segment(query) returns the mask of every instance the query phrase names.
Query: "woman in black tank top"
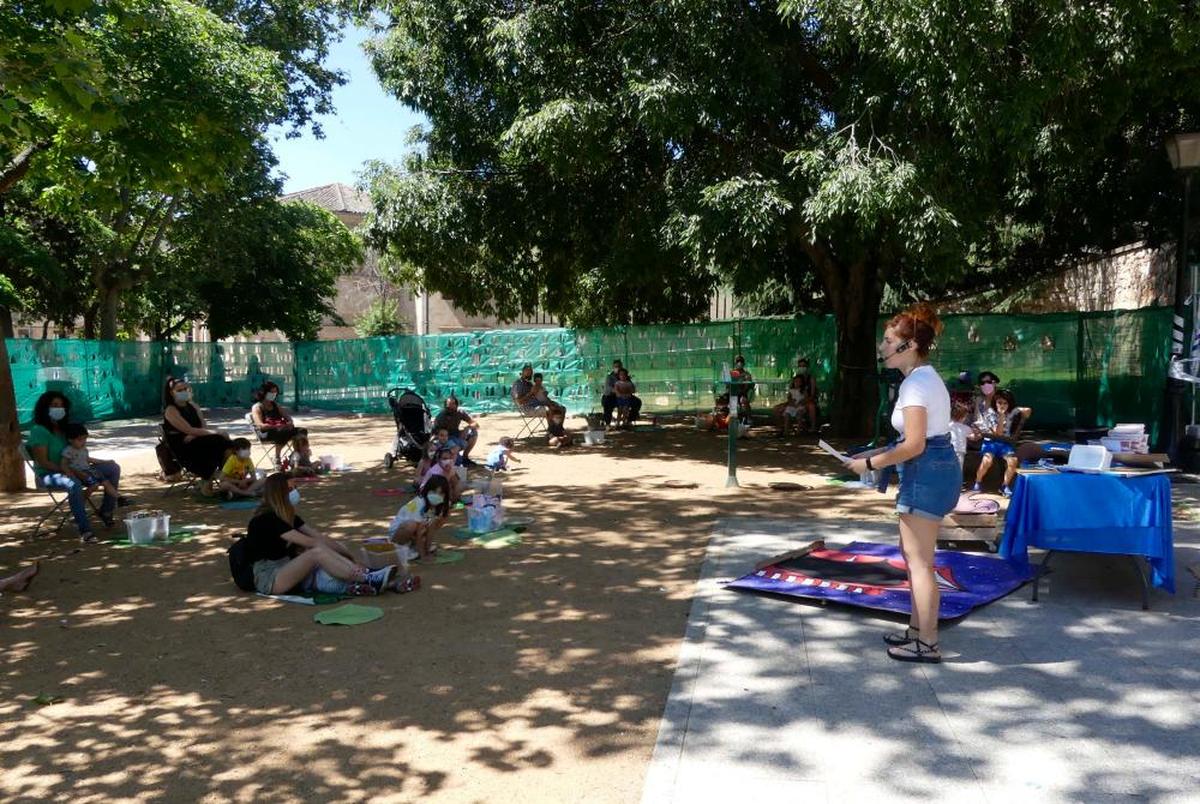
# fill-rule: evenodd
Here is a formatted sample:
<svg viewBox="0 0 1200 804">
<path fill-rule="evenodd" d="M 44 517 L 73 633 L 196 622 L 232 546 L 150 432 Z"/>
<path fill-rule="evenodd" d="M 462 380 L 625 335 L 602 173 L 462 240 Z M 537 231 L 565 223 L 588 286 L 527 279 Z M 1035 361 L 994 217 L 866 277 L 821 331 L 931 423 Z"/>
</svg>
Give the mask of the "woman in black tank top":
<svg viewBox="0 0 1200 804">
<path fill-rule="evenodd" d="M 180 463 L 195 475 L 205 480 L 210 480 L 222 466 L 231 448 L 231 441 L 227 436 L 207 427 L 200 409 L 191 400 L 191 389 L 186 380 L 179 378 L 169 378 L 164 389 L 164 412 L 163 429 L 170 449 Z M 207 493 L 212 490 L 204 485 L 201 491 Z"/>
</svg>

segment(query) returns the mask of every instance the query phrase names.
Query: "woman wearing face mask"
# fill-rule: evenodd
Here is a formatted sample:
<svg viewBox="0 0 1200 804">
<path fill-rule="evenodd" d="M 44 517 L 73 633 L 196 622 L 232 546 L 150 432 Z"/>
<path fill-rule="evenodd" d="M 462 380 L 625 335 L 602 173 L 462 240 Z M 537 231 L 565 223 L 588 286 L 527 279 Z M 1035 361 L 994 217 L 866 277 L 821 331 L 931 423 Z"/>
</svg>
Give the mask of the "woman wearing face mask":
<svg viewBox="0 0 1200 804">
<path fill-rule="evenodd" d="M 203 414 L 193 400 L 190 385 L 185 379 L 172 377 L 167 380 L 164 390 L 164 432 L 172 452 L 182 465 L 204 481 L 215 480 L 214 476 L 223 465 L 232 448 L 231 440 L 219 431 L 207 427 Z M 212 484 L 207 482 L 202 485 L 202 493 L 212 494 Z"/>
<path fill-rule="evenodd" d="M 418 495 L 401 507 L 389 525 L 389 537 L 393 543 L 406 546 L 409 550 L 408 560 L 427 557 L 436 551 L 434 536 L 446 522 L 450 508 L 450 487 L 448 479 L 441 475 L 433 475 Z"/>
<path fill-rule="evenodd" d="M 904 436 L 892 449 L 848 462 L 848 470 L 857 474 L 883 468 L 887 478 L 892 467 L 899 467 L 900 485 L 896 508 L 900 518 L 900 544 L 905 559 L 912 598 L 912 611 L 909 625 L 904 631 L 885 635 L 889 656 L 900 661 L 939 663 L 938 618 L 940 596 L 934 573 L 934 553 L 943 516 L 953 510 L 959 498 L 961 469 L 950 438 L 951 408 L 949 394 L 942 379 L 927 360 L 932 343 L 943 327 L 932 307 L 921 303 L 889 320 L 879 350 L 884 367 L 904 373 L 892 416 L 892 426 Z"/>
<path fill-rule="evenodd" d="M 67 445 L 66 426 L 69 420 L 70 401 L 57 391 L 46 391 L 37 399 L 33 412 L 33 424 L 28 437 L 27 446 L 34 465 L 36 483 L 39 487 L 63 490 L 67 493 L 68 503 L 81 540 L 85 542 L 95 542 L 96 538 L 89 520 L 83 492 L 85 488 L 62 463 L 62 454 Z M 120 467 L 113 461 L 97 461 L 93 466 L 95 473 L 111 483 L 114 490 L 119 486 Z M 119 498 L 106 492 L 98 513 L 107 528 L 113 525 L 113 513 Z"/>
<path fill-rule="evenodd" d="M 295 512 L 301 496 L 284 473 L 274 473 L 266 479 L 262 504 L 247 526 L 247 533 L 228 550 L 231 575 L 239 588 L 264 594 L 315 593 L 361 595 L 375 595 L 386 589 L 399 590 L 396 566 L 372 571 L 354 561 L 350 552 L 345 546 L 308 525 Z"/>
<path fill-rule="evenodd" d="M 255 394 L 257 401 L 253 406 L 251 413 L 255 428 L 261 439 L 275 445 L 274 465 L 277 471 L 281 466 L 281 453 L 284 446 L 289 443 L 300 431 L 295 426 L 286 408 L 279 404 L 278 400 L 281 392 L 280 387 L 272 381 L 266 381 Z"/>
<path fill-rule="evenodd" d="M 968 439 L 971 444 L 978 446 L 982 442 L 987 419 L 993 409 L 995 396 L 999 383 L 999 379 L 996 374 L 990 371 L 981 371 L 978 377 L 978 390 L 973 401 L 972 423 L 973 431 Z"/>
</svg>

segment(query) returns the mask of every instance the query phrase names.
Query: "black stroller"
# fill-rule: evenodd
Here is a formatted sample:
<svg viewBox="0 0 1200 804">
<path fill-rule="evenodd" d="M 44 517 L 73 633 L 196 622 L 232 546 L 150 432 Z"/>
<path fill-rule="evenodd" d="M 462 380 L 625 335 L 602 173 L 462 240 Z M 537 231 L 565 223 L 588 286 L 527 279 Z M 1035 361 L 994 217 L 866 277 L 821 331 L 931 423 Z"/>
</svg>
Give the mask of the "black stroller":
<svg viewBox="0 0 1200 804">
<path fill-rule="evenodd" d="M 414 466 L 421 458 L 423 449 L 431 436 L 432 419 L 430 410 L 422 397 L 413 390 L 396 387 L 389 390 L 387 394 L 387 400 L 393 415 L 397 431 L 391 451 L 384 455 L 384 468 L 391 468 L 397 459 L 402 457 Z"/>
</svg>

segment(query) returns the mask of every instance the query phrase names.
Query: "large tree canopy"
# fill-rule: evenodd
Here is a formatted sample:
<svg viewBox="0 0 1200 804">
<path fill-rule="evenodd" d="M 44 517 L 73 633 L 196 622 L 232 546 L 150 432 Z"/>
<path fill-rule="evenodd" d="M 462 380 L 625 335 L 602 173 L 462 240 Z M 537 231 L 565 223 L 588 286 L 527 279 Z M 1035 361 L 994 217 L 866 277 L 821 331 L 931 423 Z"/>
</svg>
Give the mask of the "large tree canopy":
<svg viewBox="0 0 1200 804">
<path fill-rule="evenodd" d="M 1063 255 L 1164 233 L 1177 203 L 1161 141 L 1197 120 L 1200 11 L 1165 0 L 1124 0 L 1110 3 L 787 0 L 780 2 L 500 2 L 496 0 L 392 0 L 375 6 L 388 18 L 371 48 L 376 69 L 388 90 L 431 120 L 418 152 L 399 167 L 376 166 L 369 176 L 376 212 L 370 231 L 409 278 L 449 295 L 468 310 L 511 316 L 539 307 L 577 324 L 689 319 L 701 314 L 716 283 L 730 283 L 737 292 L 786 298 L 792 309 L 827 308 L 838 317 L 839 411 L 849 423 L 863 422 L 875 390 L 870 371 L 875 322 L 885 285 L 900 299 L 1006 281 L 1052 265 Z"/>
</svg>

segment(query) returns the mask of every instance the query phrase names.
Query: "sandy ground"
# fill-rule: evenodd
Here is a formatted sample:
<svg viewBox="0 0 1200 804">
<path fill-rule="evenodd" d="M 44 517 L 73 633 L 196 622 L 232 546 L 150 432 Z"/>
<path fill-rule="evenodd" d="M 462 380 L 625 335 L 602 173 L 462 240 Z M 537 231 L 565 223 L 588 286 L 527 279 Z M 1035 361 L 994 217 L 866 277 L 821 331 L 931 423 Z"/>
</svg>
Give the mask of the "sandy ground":
<svg viewBox="0 0 1200 804">
<path fill-rule="evenodd" d="M 520 470 L 505 477 L 506 511 L 536 518 L 521 545 L 492 550 L 468 546 L 462 563 L 421 568 L 423 590 L 364 601 L 385 609 L 383 620 L 355 628 L 324 627 L 311 621 L 316 609 L 245 595 L 232 586 L 224 553 L 250 516 L 191 496 L 162 497 L 150 451 L 123 451 L 124 491 L 138 497 L 138 508 L 161 507 L 173 514 L 172 526 L 205 525 L 197 539 L 161 549 L 78 544 L 71 526 L 29 545 L 23 538 L 46 499 L 42 492 L 0 497 L 0 574 L 38 558 L 43 570 L 28 593 L 0 598 L 3 667 L 0 688 L 0 797 L 6 800 L 405 801 L 505 802 L 630 801 L 639 799 L 711 525 L 721 515 L 889 518 L 891 498 L 825 483 L 838 467 L 807 439 L 753 439 L 740 441 L 740 489 L 725 489 L 725 438 L 670 424 L 660 431 L 614 434 L 604 446 L 551 453 L 537 440 L 519 448 Z M 389 418 L 324 417 L 312 433 L 316 452 L 337 452 L 361 469 L 304 485 L 301 512 L 310 523 L 346 538 L 380 534 L 401 500 L 371 496 L 371 490 L 398 486 L 412 475 L 406 465 L 385 471 L 379 463 L 395 432 Z M 492 416 L 484 420 L 484 444 L 516 429 L 512 417 Z M 775 491 L 766 484 L 782 479 L 811 485 L 808 491 Z M 451 524 L 466 525 L 460 510 Z"/>
</svg>

